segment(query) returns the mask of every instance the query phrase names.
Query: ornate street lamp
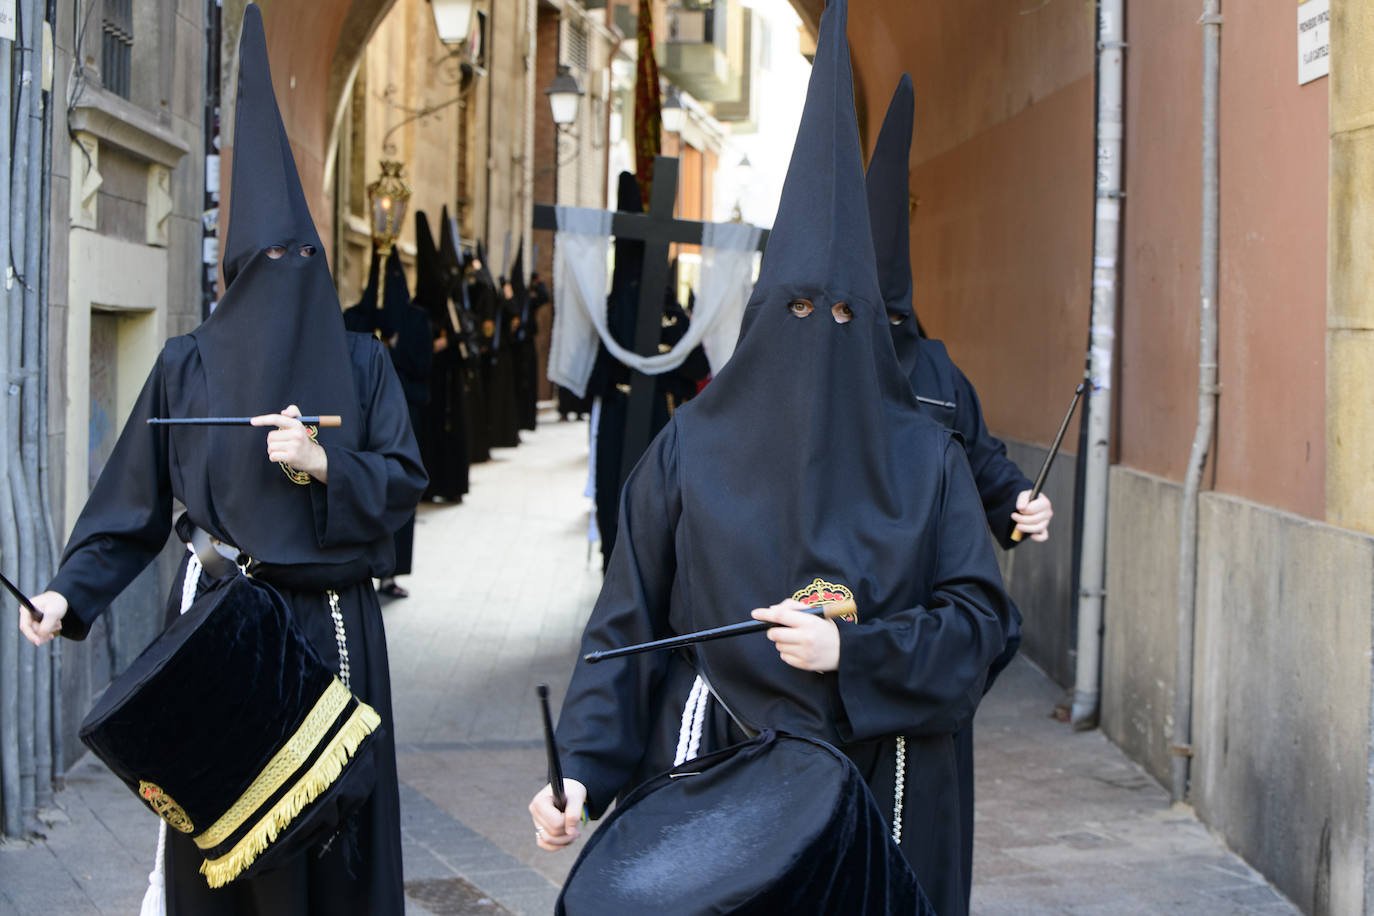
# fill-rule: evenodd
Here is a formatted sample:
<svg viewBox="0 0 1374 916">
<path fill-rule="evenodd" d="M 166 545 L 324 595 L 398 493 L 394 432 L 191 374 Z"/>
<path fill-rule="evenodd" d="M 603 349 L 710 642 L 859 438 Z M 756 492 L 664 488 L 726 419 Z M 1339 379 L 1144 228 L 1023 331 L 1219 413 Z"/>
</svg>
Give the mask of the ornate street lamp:
<svg viewBox="0 0 1374 916">
<path fill-rule="evenodd" d="M 394 244 L 401 231 L 412 189 L 402 178 L 403 163 L 395 160 L 381 160 L 381 177 L 367 187 L 367 195 L 372 211 L 373 222 L 372 227 L 374 245 L 379 255 L 385 257 L 389 255 Z"/>
<path fill-rule="evenodd" d="M 442 42 L 447 45 L 460 44 L 467 39 L 471 27 L 473 0 L 430 0 L 439 37 Z"/>
<path fill-rule="evenodd" d="M 560 64 L 555 78 L 545 93 L 549 100 L 552 117 L 557 129 L 563 130 L 571 126 L 576 119 L 580 100 L 584 93 L 567 65 Z"/>
</svg>

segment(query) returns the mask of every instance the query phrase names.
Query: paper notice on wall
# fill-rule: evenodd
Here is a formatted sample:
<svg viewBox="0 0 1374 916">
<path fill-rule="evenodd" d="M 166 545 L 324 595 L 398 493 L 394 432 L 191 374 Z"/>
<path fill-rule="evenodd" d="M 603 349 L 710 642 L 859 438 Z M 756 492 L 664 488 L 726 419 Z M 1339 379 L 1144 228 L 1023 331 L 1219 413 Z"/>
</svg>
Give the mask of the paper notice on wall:
<svg viewBox="0 0 1374 916">
<path fill-rule="evenodd" d="M 1302 85 L 1328 75 L 1330 71 L 1330 0 L 1300 0 L 1298 7 L 1298 83 Z"/>
<path fill-rule="evenodd" d="M 17 20 L 16 7 L 16 0 L 0 0 L 0 38 L 14 42 L 17 36 L 16 25 Z"/>
</svg>

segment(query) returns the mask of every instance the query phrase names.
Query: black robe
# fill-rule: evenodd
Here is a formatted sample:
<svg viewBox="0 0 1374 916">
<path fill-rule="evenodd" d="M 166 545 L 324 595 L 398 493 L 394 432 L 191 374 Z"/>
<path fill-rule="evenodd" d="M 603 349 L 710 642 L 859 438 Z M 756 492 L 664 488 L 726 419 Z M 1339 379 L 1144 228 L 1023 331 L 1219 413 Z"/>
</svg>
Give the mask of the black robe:
<svg viewBox="0 0 1374 916">
<path fill-rule="evenodd" d="M 485 358 L 481 323 L 474 311 L 467 283 L 458 283 L 459 291 L 453 296 L 459 319 L 463 326 L 459 339 L 459 351 L 465 391 L 465 416 L 470 465 L 490 461 L 491 440 L 488 419 L 489 414 L 485 381 Z"/>
<path fill-rule="evenodd" d="M 939 340 L 920 339 L 919 358 L 911 378 L 912 389 L 921 397 L 953 404 L 953 408 L 922 403 L 922 408 L 927 415 L 960 434 L 990 530 L 1004 549 L 1011 549 L 1021 543 L 1010 539 L 1015 526 L 1011 518 L 1019 493 L 1032 488 L 1032 483 L 1006 455 L 1005 445 L 987 430 L 976 393 L 971 383 L 950 358 L 943 344 Z M 961 804 L 965 898 L 970 898 L 974 846 L 975 754 L 972 722 L 955 736 Z M 1023 620 L 1019 610 L 1014 607 L 1006 648 L 989 671 L 988 688 L 1014 657 L 1021 644 Z"/>
<path fill-rule="evenodd" d="M 353 693 L 380 713 L 384 726 L 374 745 L 378 784 L 357 817 L 355 842 L 335 844 L 324 856 L 309 853 L 280 869 L 212 891 L 198 871 L 202 859 L 189 835 L 168 831 L 165 864 L 169 916 L 241 916 L 245 914 L 371 914 L 404 912 L 399 809 L 390 685 L 383 621 L 370 577 L 384 574 L 392 566 L 392 531 L 412 512 L 426 481 L 407 415 L 401 387 L 383 346 L 371 337 L 350 334 L 347 341 L 353 386 L 364 427 L 359 450 L 326 446 L 330 484 L 310 483 L 318 547 L 357 547 L 360 560 L 343 564 L 299 564 L 265 567 L 257 575 L 280 589 L 298 623 L 327 664 L 338 666 L 338 651 L 325 588 L 338 591 L 348 640 Z M 120 438 L 75 527 L 60 568 L 49 588 L 69 599 L 62 635 L 81 639 L 110 602 L 161 551 L 172 528 L 173 499 L 183 502 L 193 522 L 219 538 L 227 535 L 217 527 L 202 469 L 180 464 L 175 437 L 195 433 L 145 425 L 149 417 L 205 414 L 203 373 L 196 347 L 188 336 L 170 340 L 146 382 Z M 180 610 L 180 581 L 169 596 L 169 615 Z M 264 441 L 266 430 L 244 429 L 240 434 Z M 356 862 L 345 857 L 350 845 Z M 252 492 L 241 495 L 251 505 Z"/>
<path fill-rule="evenodd" d="M 588 389 L 601 399 L 601 410 L 598 419 L 595 494 L 597 527 L 600 534 L 604 570 L 608 566 L 617 536 L 622 477 L 626 471 L 625 440 L 632 372 L 612 356 L 602 344 Z M 709 376 L 710 369 L 703 349 L 698 345 L 678 368 L 653 377 L 655 392 L 651 417 L 650 436 L 654 436 L 666 425 L 676 409 L 696 395 L 700 382 Z M 639 284 L 636 278 L 619 297 L 613 295 L 607 319 L 613 335 L 621 345 L 633 349 L 636 332 Z M 659 350 L 666 353 L 686 335 L 691 320 L 680 305 L 672 300 L 670 290 L 663 314 Z M 630 466 L 640 456 L 630 456 Z"/>
<path fill-rule="evenodd" d="M 520 429 L 532 431 L 537 428 L 538 400 L 538 359 L 536 346 L 537 324 L 535 317 L 537 305 L 528 297 L 520 310 L 519 323 L 513 335 L 514 341 L 513 354 L 515 366 L 515 379 L 517 395 L 517 416 Z"/>
<path fill-rule="evenodd" d="M 351 332 L 380 336 L 385 342 L 402 389 L 409 421 L 417 436 L 423 425 L 423 412 L 431 397 L 431 374 L 433 358 L 431 325 L 424 310 L 412 304 L 397 252 L 393 251 L 387 261 L 382 308 L 376 309 L 375 286 L 370 282 L 362 301 L 343 313 L 345 327 Z M 413 511 L 410 518 L 395 531 L 395 564 L 387 576 L 410 574 L 412 570 L 415 517 Z M 374 270 L 378 260 L 374 257 Z"/>
<path fill-rule="evenodd" d="M 417 431 L 421 452 L 431 481 L 425 496 L 459 502 L 469 491 L 469 448 L 467 438 L 465 375 L 461 344 L 462 333 L 459 313 L 461 302 L 455 305 L 450 299 L 445 273 L 426 215 L 419 211 L 416 216 L 417 254 L 416 265 L 417 279 L 414 300 L 428 314 L 433 355 L 430 376 L 430 397 L 422 412 L 421 423 Z M 441 224 L 441 232 L 448 228 Z"/>
<path fill-rule="evenodd" d="M 941 638 L 957 646 L 957 615 L 980 620 L 981 639 L 1000 648 L 1000 623 L 1009 613 L 974 487 L 957 441 L 946 437 L 937 493 L 922 524 L 910 525 L 928 539 L 908 569 L 868 571 L 904 593 L 928 595 L 915 610 L 892 612 L 890 626 L 842 627 L 841 670 L 825 675 L 798 673 L 825 685 L 831 722 L 822 734 L 797 713 L 781 698 L 759 707 L 724 696 L 751 727 L 768 726 L 833 742 L 855 762 L 889 822 L 895 805 L 896 733 L 906 736 L 906 770 L 901 848 L 939 914 L 965 914 L 961 813 L 955 731 L 971 717 L 984 687 L 974 662 L 940 651 Z M 700 660 L 680 653 L 649 653 L 594 664 L 577 663 L 556 730 L 566 776 L 587 785 L 589 815 L 599 817 L 612 801 L 673 764 L 683 709 Z M 620 519 L 621 535 L 582 641 L 580 653 L 662 638 L 712 625 L 694 613 L 693 539 L 683 527 L 679 427 L 675 419 L 660 433 L 626 483 Z M 709 705 L 700 754 L 719 750 L 745 738 L 718 702 Z M 768 708 L 769 721 L 759 721 L 744 709 Z M 734 614 L 744 620 L 749 609 L 746 601 Z M 931 626 L 937 613 L 947 621 Z"/>
<path fill-rule="evenodd" d="M 489 279 L 480 271 L 468 288 L 475 316 L 480 323 L 482 356 L 480 373 L 485 396 L 487 443 L 490 448 L 516 447 L 520 443 L 516 400 L 515 371 L 510 344 L 510 314 L 505 298 Z"/>
</svg>

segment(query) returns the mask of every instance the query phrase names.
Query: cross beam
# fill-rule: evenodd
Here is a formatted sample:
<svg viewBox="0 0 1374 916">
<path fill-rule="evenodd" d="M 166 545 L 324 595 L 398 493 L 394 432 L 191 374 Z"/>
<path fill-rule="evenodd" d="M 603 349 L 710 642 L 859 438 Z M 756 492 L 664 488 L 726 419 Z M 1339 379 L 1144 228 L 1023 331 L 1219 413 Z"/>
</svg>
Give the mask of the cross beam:
<svg viewBox="0 0 1374 916">
<path fill-rule="evenodd" d="M 613 212 L 611 234 L 616 237 L 643 241 L 645 245 L 633 351 L 640 356 L 656 355 L 661 334 L 661 319 L 667 282 L 669 244 L 676 243 L 701 245 L 706 223 L 675 218 L 673 214 L 677 195 L 679 161 L 676 157 L 657 156 L 648 213 Z M 649 444 L 653 410 L 653 398 L 656 386 L 653 378 L 635 370 L 632 377 L 620 477 L 621 484 Z M 536 203 L 533 214 L 533 228 L 557 231 L 556 207 Z M 766 244 L 769 232 L 763 231 L 759 244 L 761 250 Z"/>
</svg>

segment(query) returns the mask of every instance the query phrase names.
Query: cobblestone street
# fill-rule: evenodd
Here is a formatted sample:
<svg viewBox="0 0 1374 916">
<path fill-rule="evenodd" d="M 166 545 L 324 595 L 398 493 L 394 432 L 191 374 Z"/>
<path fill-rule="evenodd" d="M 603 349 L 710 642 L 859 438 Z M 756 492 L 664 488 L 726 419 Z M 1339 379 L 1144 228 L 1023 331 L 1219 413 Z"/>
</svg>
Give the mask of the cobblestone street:
<svg viewBox="0 0 1374 916">
<path fill-rule="evenodd" d="M 546 855 L 535 848 L 524 804 L 546 779 L 535 683 L 550 683 L 556 710 L 571 669 L 579 633 L 600 585 L 600 563 L 587 549 L 588 502 L 582 495 L 586 469 L 586 423 L 558 423 L 548 411 L 520 449 L 496 451 L 493 462 L 473 468 L 472 492 L 462 505 L 424 505 L 416 531 L 416 575 L 400 580 L 413 597 L 384 604 L 393 678 L 409 909 L 416 914 L 549 913 L 573 854 Z M 1029 663 L 1017 661 L 984 704 L 978 720 L 978 838 L 973 909 L 976 914 L 1279 914 L 1297 911 L 1184 810 L 1171 809 L 1165 791 L 1097 732 L 1075 733 L 1049 715 L 1062 692 Z M 136 914 L 156 843 L 156 820 L 100 766 L 88 758 L 72 770 L 46 842 L 0 848 L 0 915 Z"/>
</svg>

